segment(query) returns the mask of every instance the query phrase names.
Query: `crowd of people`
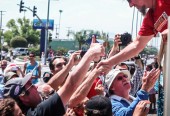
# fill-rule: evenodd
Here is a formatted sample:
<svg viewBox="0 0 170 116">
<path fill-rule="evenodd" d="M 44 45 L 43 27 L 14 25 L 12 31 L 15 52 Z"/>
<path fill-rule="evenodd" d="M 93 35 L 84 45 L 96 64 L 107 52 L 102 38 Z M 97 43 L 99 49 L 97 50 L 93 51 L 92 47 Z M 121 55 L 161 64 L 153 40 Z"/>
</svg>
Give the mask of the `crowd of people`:
<svg viewBox="0 0 170 116">
<path fill-rule="evenodd" d="M 34 52 L 29 52 L 29 61 L 24 64 L 23 70 L 14 63 L 9 63 L 3 59 L 1 62 L 2 73 L 0 77 L 0 115 L 3 116 L 61 116 L 81 116 L 85 115 L 90 116 L 143 116 L 148 114 L 152 100 L 153 100 L 152 91 L 154 88 L 155 84 L 160 76 L 161 71 L 159 62 L 155 61 L 154 63 L 145 67 L 142 62 L 139 53 L 145 46 L 150 39 L 159 32 L 163 32 L 163 35 L 167 37 L 167 24 L 160 26 L 157 22 L 162 15 L 162 13 L 170 15 L 170 2 L 167 0 L 140 0 L 128 0 L 130 7 L 134 6 L 145 15 L 145 9 L 149 8 L 145 16 L 140 30 L 136 39 L 124 48 L 125 49 L 120 50 L 121 40 L 121 35 L 116 33 L 114 40 L 114 44 L 109 53 L 105 53 L 105 49 L 103 45 L 99 43 L 95 43 L 96 39 L 93 35 L 92 42 L 85 55 L 80 58 L 81 50 L 74 52 L 68 59 L 63 56 L 55 56 L 49 60 L 49 66 L 50 72 L 45 72 L 41 78 L 41 64 L 36 61 Z M 127 60 L 132 60 L 136 63 L 132 69 L 126 63 Z"/>
<path fill-rule="evenodd" d="M 26 115 L 30 116 L 34 115 L 45 116 L 49 115 L 52 116 L 61 116 L 59 115 L 72 116 L 94 115 L 98 116 L 125 115 L 129 116 L 140 113 L 143 114 L 143 113 L 147 114 L 149 108 L 146 109 L 147 104 L 150 104 L 149 100 L 149 92 L 153 87 L 156 81 L 159 76 L 160 71 L 155 69 L 154 69 L 149 72 L 142 73 L 138 70 L 144 70 L 140 63 L 134 63 L 136 65 L 135 71 L 131 71 L 128 65 L 124 62 L 123 62 L 111 67 L 108 65 L 100 65 L 99 67 L 99 62 L 105 60 L 105 50 L 104 46 L 98 43 L 94 43 L 96 38 L 92 38 L 92 43 L 89 49 L 83 57 L 79 57 L 82 51 L 80 50 L 73 53 L 69 59 L 63 56 L 56 56 L 49 62 L 49 66 L 50 72 L 45 72 L 41 78 L 41 64 L 35 60 L 35 54 L 32 52 L 29 53 L 29 61 L 24 64 L 23 70 L 14 63 L 9 63 L 2 59 L 1 65 L 2 71 L 2 80 L 1 85 L 4 85 L 1 87 L 0 114 L 3 116 L 13 115 L 15 116 Z M 119 38 L 115 37 L 114 40 L 115 41 L 111 51 L 110 52 L 107 57 L 107 59 L 115 55 L 118 48 L 121 43 Z M 141 105 L 142 105 L 145 110 L 141 110 Z M 140 59 L 135 59 L 136 62 Z M 137 83 L 136 78 L 139 78 Z"/>
</svg>

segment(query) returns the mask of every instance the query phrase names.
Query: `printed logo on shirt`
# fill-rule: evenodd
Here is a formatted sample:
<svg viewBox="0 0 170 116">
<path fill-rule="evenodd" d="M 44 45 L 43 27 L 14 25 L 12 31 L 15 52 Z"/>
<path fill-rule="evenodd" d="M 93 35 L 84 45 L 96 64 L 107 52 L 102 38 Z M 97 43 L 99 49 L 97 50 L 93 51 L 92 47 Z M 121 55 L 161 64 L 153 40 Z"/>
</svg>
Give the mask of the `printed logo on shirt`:
<svg viewBox="0 0 170 116">
<path fill-rule="evenodd" d="M 155 23 L 154 26 L 155 30 L 156 29 L 159 33 L 163 27 L 167 24 L 168 20 L 168 16 L 164 11 L 162 14 Z"/>
</svg>

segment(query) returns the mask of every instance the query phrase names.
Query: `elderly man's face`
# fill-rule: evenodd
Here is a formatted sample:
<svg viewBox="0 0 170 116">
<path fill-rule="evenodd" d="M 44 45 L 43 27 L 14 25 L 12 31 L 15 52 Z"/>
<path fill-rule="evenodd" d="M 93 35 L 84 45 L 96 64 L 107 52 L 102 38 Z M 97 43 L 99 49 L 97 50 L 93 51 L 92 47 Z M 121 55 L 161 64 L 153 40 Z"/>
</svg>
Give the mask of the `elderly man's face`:
<svg viewBox="0 0 170 116">
<path fill-rule="evenodd" d="M 120 95 L 120 94 L 125 92 L 130 91 L 131 87 L 130 81 L 125 74 L 122 73 L 118 74 L 112 83 L 111 87 L 109 88 L 114 91 L 114 94 Z"/>
</svg>

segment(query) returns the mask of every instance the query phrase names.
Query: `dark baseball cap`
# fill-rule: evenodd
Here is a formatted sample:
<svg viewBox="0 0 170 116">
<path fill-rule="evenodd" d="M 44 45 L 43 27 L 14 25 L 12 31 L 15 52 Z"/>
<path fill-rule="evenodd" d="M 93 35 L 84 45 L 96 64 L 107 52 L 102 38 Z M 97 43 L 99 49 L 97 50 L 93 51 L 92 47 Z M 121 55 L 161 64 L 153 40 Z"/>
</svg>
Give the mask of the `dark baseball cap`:
<svg viewBox="0 0 170 116">
<path fill-rule="evenodd" d="M 98 95 L 91 98 L 91 99 L 87 101 L 85 108 L 85 114 L 88 116 L 92 116 L 90 115 L 97 116 L 112 116 L 112 107 L 110 99 L 101 95 Z"/>
<path fill-rule="evenodd" d="M 18 97 L 21 93 L 25 85 L 30 81 L 32 74 L 33 71 L 27 74 L 22 78 L 18 77 L 20 78 L 13 78 L 6 82 L 4 88 L 4 97 L 10 97 L 14 98 Z"/>
</svg>

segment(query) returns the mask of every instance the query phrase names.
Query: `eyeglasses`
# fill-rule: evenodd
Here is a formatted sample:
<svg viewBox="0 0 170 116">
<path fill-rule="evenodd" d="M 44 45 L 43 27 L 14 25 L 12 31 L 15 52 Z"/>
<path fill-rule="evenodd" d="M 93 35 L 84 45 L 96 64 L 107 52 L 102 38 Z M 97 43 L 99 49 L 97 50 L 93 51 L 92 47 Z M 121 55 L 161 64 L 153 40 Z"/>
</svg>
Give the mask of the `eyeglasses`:
<svg viewBox="0 0 170 116">
<path fill-rule="evenodd" d="M 28 89 L 29 90 L 33 85 L 32 83 L 27 89 L 22 91 L 20 95 L 21 96 L 29 95 Z"/>
<path fill-rule="evenodd" d="M 61 66 L 68 64 L 66 62 L 64 63 L 60 63 L 56 64 L 56 67 L 63 67 Z"/>
<path fill-rule="evenodd" d="M 117 79 L 119 81 L 123 80 L 123 78 L 128 78 L 128 76 L 126 75 L 122 75 L 124 76 L 118 76 Z"/>
<path fill-rule="evenodd" d="M 35 57 L 33 56 L 28 56 L 31 57 Z"/>
</svg>

